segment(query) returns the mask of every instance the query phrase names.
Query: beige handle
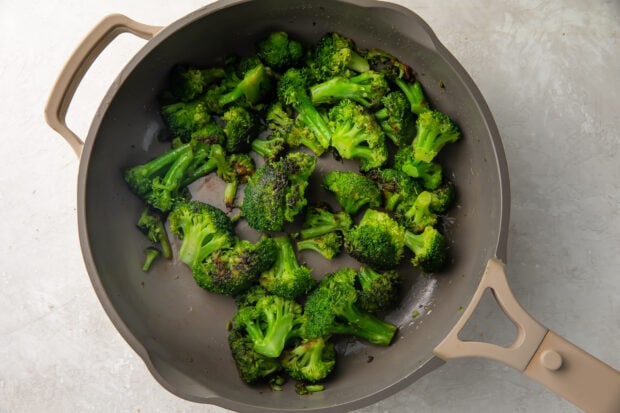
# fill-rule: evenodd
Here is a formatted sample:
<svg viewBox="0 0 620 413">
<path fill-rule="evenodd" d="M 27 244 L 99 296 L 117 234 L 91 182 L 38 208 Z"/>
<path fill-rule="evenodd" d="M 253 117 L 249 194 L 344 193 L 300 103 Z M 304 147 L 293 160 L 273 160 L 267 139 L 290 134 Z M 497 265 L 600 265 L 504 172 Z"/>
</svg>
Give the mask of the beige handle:
<svg viewBox="0 0 620 413">
<path fill-rule="evenodd" d="M 147 40 L 153 37 L 162 27 L 152 26 L 139 23 L 123 15 L 113 14 L 106 17 L 96 25 L 75 50 L 63 68 L 51 91 L 45 110 L 45 117 L 48 125 L 63 137 L 79 157 L 84 143 L 66 124 L 66 116 L 68 108 L 78 86 L 88 69 L 100 53 L 104 50 L 106 46 L 120 34 L 125 33 L 130 33 Z"/>
<path fill-rule="evenodd" d="M 544 327 L 527 313 L 517 301 L 510 289 L 505 275 L 503 263 L 496 259 L 490 259 L 477 291 L 460 319 L 448 335 L 434 350 L 436 355 L 445 360 L 462 357 L 483 357 L 502 362 L 524 373 L 587 412 L 614 413 L 620 412 L 620 372 L 592 356 Z M 489 343 L 473 341 L 462 341 L 458 336 L 478 305 L 486 289 L 490 289 L 501 308 L 517 327 L 517 337 L 511 345 L 504 347 Z"/>
</svg>

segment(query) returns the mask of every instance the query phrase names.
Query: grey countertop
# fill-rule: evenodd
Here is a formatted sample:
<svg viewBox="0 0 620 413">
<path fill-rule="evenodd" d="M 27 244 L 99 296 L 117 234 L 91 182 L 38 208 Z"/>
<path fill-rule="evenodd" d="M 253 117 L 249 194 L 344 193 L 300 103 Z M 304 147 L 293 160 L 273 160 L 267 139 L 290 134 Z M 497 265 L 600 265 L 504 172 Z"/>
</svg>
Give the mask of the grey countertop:
<svg viewBox="0 0 620 413">
<path fill-rule="evenodd" d="M 620 367 L 620 92 L 620 2 L 599 0 L 433 1 L 412 0 L 400 2 L 425 18 L 441 40 L 473 77 L 491 108 L 503 139 L 510 172 L 512 198 L 507 273 L 516 298 L 539 321 L 616 368 Z M 116 11 L 148 24 L 165 25 L 204 5 L 205 1 L 114 1 L 24 1 L 0 1 L 0 104 L 1 150 L 0 197 L 4 226 L 0 249 L 0 412 L 221 412 L 219 407 L 195 404 L 172 396 L 151 377 L 143 363 L 115 330 L 96 298 L 81 258 L 76 219 L 76 181 L 79 162 L 70 148 L 44 123 L 43 110 L 49 91 L 65 61 L 84 35 L 105 15 Z M 574 412 L 579 410 L 507 366 L 481 359 L 452 360 L 397 394 L 360 412 Z M 85 136 L 98 104 L 117 73 L 144 42 L 131 36 L 121 36 L 101 55 L 79 88 L 67 120 L 79 136 Z M 505 336 L 510 329 L 490 302 L 483 303 L 472 323 L 472 332 L 492 339 Z"/>
</svg>

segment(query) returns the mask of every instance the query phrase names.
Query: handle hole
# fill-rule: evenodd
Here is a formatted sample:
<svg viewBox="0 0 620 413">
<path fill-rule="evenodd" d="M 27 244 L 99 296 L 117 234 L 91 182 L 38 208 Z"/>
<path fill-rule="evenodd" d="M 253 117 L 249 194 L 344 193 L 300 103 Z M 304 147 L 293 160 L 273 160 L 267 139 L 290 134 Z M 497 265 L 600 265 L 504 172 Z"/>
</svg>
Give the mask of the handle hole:
<svg viewBox="0 0 620 413">
<path fill-rule="evenodd" d="M 514 343 L 517 337 L 517 327 L 512 320 L 510 320 L 498 303 L 491 288 L 486 288 L 479 303 L 474 310 L 471 316 L 458 334 L 458 338 L 462 341 L 467 341 L 484 342 L 497 345 L 503 347 L 508 347 Z"/>
</svg>

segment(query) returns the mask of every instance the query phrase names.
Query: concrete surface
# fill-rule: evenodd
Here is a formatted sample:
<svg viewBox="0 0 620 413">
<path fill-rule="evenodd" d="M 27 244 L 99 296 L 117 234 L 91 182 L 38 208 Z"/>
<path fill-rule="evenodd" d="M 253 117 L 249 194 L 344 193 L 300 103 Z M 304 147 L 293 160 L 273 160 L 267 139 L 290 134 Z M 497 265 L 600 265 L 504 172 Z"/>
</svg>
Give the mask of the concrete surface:
<svg viewBox="0 0 620 413">
<path fill-rule="evenodd" d="M 410 0 L 401 2 L 421 15 L 474 78 L 493 112 L 503 139 L 511 175 L 512 205 L 507 271 L 515 294 L 525 308 L 546 325 L 613 366 L 620 369 L 620 105 L 618 76 L 620 72 L 620 2 L 599 0 L 435 1 Z M 206 3 L 202 1 L 75 1 L 4 0 L 0 2 L 0 155 L 0 205 L 4 216 L 0 244 L 0 412 L 219 412 L 223 409 L 180 400 L 159 386 L 109 321 L 96 298 L 85 271 L 77 238 L 75 193 L 78 161 L 69 147 L 43 121 L 43 108 L 51 87 L 68 56 L 88 31 L 107 13 L 119 12 L 148 24 L 165 25 Z M 471 359 L 451 361 L 401 392 L 360 412 L 574 412 L 579 410 L 509 368 L 490 361 Z M 113 78 L 143 43 L 130 36 L 122 36 L 103 53 L 79 89 L 68 122 L 79 135 L 84 137 L 97 106 Z M 510 330 L 488 302 L 477 313 L 471 332 L 497 338 Z"/>
</svg>

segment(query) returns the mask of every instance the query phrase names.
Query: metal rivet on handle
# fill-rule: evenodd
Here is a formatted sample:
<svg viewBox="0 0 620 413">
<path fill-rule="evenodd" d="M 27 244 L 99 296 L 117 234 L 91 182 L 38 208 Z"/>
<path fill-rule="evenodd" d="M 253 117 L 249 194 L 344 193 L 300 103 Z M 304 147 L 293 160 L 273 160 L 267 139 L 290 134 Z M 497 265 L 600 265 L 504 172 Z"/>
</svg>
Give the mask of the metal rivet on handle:
<svg viewBox="0 0 620 413">
<path fill-rule="evenodd" d="M 563 363 L 562 356 L 557 352 L 553 350 L 546 350 L 541 354 L 540 359 L 542 364 L 546 369 L 554 371 L 560 369 Z"/>
</svg>

